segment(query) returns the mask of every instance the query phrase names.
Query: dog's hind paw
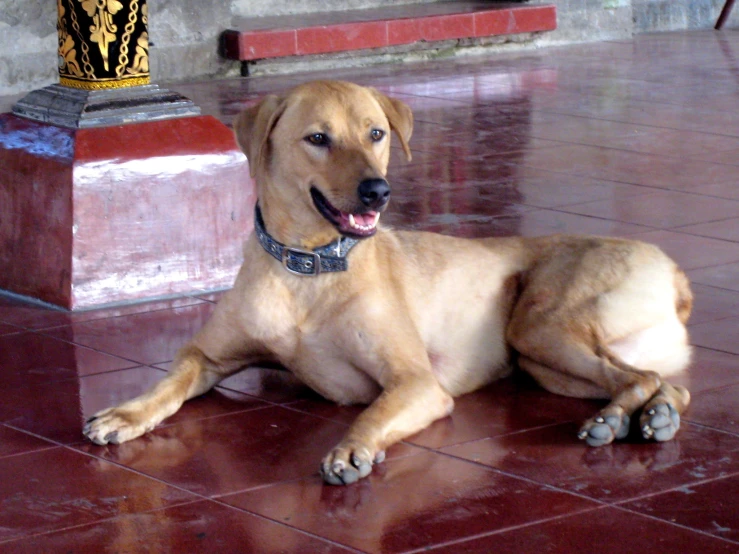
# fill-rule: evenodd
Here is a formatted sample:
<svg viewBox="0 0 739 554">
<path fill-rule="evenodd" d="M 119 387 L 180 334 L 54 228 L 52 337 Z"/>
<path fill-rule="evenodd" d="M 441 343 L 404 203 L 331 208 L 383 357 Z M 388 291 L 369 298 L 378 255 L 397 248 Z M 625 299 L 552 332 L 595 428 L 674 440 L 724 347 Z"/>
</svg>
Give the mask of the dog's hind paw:
<svg viewBox="0 0 739 554">
<path fill-rule="evenodd" d="M 660 442 L 671 440 L 673 438 L 680 427 L 680 415 L 676 409 L 668 403 L 659 403 L 645 408 L 640 419 L 640 424 L 643 437 L 648 440 L 654 440 Z"/>
<path fill-rule="evenodd" d="M 333 485 L 349 485 L 369 475 L 372 471 L 373 463 L 381 463 L 385 457 L 385 451 L 379 451 L 373 455 L 366 447 L 342 443 L 333 449 L 323 460 L 321 466 L 321 474 L 325 483 Z"/>
<path fill-rule="evenodd" d="M 606 413 L 605 410 L 598 415 L 584 423 L 578 434 L 578 438 L 585 440 L 588 445 L 596 447 L 609 444 L 615 440 L 624 438 L 628 435 L 630 424 L 630 416 L 624 413 Z"/>
</svg>

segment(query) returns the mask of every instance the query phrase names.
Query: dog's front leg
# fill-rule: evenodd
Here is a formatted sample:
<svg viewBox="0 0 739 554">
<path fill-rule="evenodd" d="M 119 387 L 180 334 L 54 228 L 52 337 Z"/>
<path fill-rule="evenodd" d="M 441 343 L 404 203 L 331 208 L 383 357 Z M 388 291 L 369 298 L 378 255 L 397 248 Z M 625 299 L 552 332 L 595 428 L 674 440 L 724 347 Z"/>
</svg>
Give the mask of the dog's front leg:
<svg viewBox="0 0 739 554">
<path fill-rule="evenodd" d="M 322 460 L 321 471 L 325 482 L 334 485 L 343 485 L 350 484 L 370 474 L 374 463 L 382 462 L 387 447 L 425 428 L 434 421 L 450 414 L 454 405 L 452 397 L 442 388 L 430 369 L 394 377 L 385 387 L 380 396 L 357 418 L 342 441 Z"/>
<path fill-rule="evenodd" d="M 162 421 L 176 412 L 186 400 L 202 394 L 211 388 L 223 377 L 211 369 L 212 364 L 199 349 L 192 345 L 188 345 L 180 350 L 169 374 L 151 389 L 140 396 L 115 407 L 100 411 L 87 420 L 82 432 L 93 442 L 100 445 L 111 443 L 117 444 L 133 439 L 149 431 Z"/>
<path fill-rule="evenodd" d="M 167 376 L 148 391 L 136 398 L 94 414 L 84 425 L 83 433 L 94 443 L 102 445 L 111 443 L 116 444 L 135 439 L 150 430 L 177 411 L 185 401 L 205 393 L 223 379 L 255 361 L 258 344 L 243 333 L 230 308 L 234 303 L 227 295 L 217 308 L 213 316 L 190 343 L 180 349 Z"/>
</svg>

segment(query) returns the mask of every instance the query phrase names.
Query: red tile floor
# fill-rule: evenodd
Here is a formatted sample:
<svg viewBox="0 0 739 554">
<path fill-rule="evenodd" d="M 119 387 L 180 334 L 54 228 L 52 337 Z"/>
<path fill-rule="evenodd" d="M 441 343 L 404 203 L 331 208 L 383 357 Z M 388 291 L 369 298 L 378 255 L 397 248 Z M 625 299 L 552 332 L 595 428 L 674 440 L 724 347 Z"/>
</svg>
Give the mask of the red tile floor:
<svg viewBox="0 0 739 554">
<path fill-rule="evenodd" d="M 352 79 L 403 98 L 415 109 L 414 160 L 408 164 L 394 158 L 390 176 L 394 189 L 390 223 L 468 236 L 578 232 L 637 237 L 660 244 L 686 268 L 695 284 L 696 307 L 691 326 L 696 361 L 678 381 L 690 387 L 695 397 L 676 440 L 665 444 L 624 443 L 592 450 L 575 439 L 578 422 L 596 410 L 599 403 L 544 394 L 524 378 L 512 378 L 460 399 L 453 415 L 397 446 L 369 479 L 345 488 L 323 486 L 316 471 L 319 459 L 340 437 L 358 410 L 332 406 L 274 370 L 256 369 L 225 381 L 219 389 L 191 402 L 148 436 L 120 446 L 98 447 L 82 440 L 82 420 L 97 410 L 133 396 L 163 376 L 176 348 L 203 325 L 219 294 L 194 294 L 164 301 L 69 314 L 2 297 L 0 305 L 0 552 L 432 552 L 681 553 L 739 552 L 739 76 L 739 31 L 648 34 L 633 40 L 555 48 L 478 58 L 326 72 L 319 76 Z M 227 122 L 252 99 L 317 75 L 184 83 L 175 87 Z"/>
</svg>

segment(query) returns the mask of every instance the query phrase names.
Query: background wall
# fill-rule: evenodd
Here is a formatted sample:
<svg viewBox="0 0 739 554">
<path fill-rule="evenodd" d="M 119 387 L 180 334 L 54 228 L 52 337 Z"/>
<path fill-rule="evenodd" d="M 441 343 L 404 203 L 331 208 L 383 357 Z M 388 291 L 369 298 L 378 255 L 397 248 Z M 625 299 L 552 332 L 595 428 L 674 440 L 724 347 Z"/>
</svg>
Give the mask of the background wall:
<svg viewBox="0 0 739 554">
<path fill-rule="evenodd" d="M 233 0 L 232 3 L 234 15 L 249 17 L 257 17 L 275 15 L 306 13 L 346 9 L 359 9 L 394 5 L 428 3 L 436 0 L 303 0 L 299 1 L 293 0 Z"/>
<path fill-rule="evenodd" d="M 151 43 L 150 60 L 152 77 L 157 83 L 184 79 L 240 75 L 240 63 L 218 58 L 218 42 L 220 33 L 231 26 L 234 17 L 250 17 L 331 10 L 339 7 L 358 8 L 403 3 L 420 3 L 432 0 L 216 0 L 149 0 L 150 21 L 149 30 Z M 550 0 L 558 6 L 558 30 L 534 39 L 536 45 L 541 45 L 629 38 L 634 33 L 686 29 L 707 29 L 713 26 L 725 0 Z M 56 61 L 57 38 L 56 29 L 57 8 L 55 0 L 0 0 L 0 95 L 17 94 L 57 82 Z M 739 13 L 733 13 L 727 26 L 737 25 Z"/>
<path fill-rule="evenodd" d="M 57 10 L 56 2 L 49 0 L 0 0 L 0 94 L 11 94 L 55 82 L 57 74 L 57 34 L 56 30 Z"/>
<path fill-rule="evenodd" d="M 686 29 L 699 29 L 713 26 L 726 0 L 692 0 L 686 1 L 664 0 L 632 0 L 634 15 L 634 32 L 664 31 Z M 731 15 L 731 20 L 726 24 L 725 29 L 739 21 L 739 6 L 736 6 Z"/>
</svg>

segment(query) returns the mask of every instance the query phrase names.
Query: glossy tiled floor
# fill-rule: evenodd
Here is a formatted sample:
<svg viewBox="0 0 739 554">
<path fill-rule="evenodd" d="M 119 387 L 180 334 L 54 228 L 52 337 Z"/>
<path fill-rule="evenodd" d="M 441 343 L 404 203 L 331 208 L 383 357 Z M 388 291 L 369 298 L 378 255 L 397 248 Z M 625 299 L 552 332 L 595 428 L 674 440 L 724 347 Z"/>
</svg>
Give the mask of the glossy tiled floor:
<svg viewBox="0 0 739 554">
<path fill-rule="evenodd" d="M 578 232 L 637 237 L 660 244 L 684 265 L 695 283 L 696 308 L 691 324 L 697 359 L 680 381 L 692 389 L 695 398 L 676 441 L 663 444 L 626 443 L 590 450 L 575 439 L 578 422 L 596 410 L 598 402 L 568 399 L 541 392 L 524 378 L 510 379 L 458 400 L 455 414 L 389 451 L 389 459 L 366 481 L 343 489 L 322 486 L 316 470 L 321 455 L 338 440 L 358 410 L 335 408 L 275 371 L 259 369 L 231 378 L 221 388 L 193 401 L 147 437 L 116 447 L 96 447 L 81 439 L 82 419 L 99 409 L 135 395 L 163 376 L 176 349 L 208 318 L 219 295 L 193 295 L 172 300 L 68 315 L 1 297 L 0 303 L 0 552 L 413 552 L 702 553 L 739 551 L 739 111 L 739 31 L 643 35 L 632 41 L 592 44 L 494 57 L 324 73 L 372 85 L 404 99 L 415 109 L 414 161 L 408 165 L 395 156 L 391 172 L 394 200 L 390 219 L 395 225 L 471 236 Z M 279 91 L 310 75 L 185 84 L 176 87 L 225 121 L 262 93 Z"/>
</svg>

